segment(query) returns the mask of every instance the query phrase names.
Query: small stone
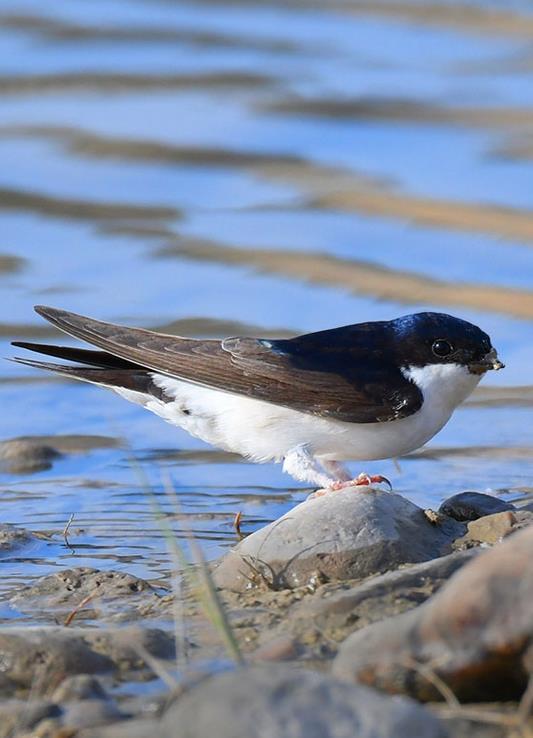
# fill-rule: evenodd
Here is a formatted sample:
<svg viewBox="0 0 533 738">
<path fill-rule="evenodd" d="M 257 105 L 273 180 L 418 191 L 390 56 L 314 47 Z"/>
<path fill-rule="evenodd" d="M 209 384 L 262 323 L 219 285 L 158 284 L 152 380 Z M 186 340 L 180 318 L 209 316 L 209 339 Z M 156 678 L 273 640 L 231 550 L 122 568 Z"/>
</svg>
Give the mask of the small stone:
<svg viewBox="0 0 533 738">
<path fill-rule="evenodd" d="M 56 618 L 59 611 L 64 616 L 71 612 L 81 603 L 91 597 L 90 606 L 77 615 L 78 619 L 83 617 L 85 612 L 90 612 L 93 618 L 96 610 L 108 617 L 116 611 L 123 615 L 132 607 L 141 604 L 146 605 L 146 594 L 156 595 L 148 582 L 128 573 L 109 570 L 104 571 L 87 567 L 68 569 L 40 578 L 27 587 L 15 589 L 8 600 L 21 611 L 39 612 L 40 616 Z"/>
<path fill-rule="evenodd" d="M 175 660 L 175 649 L 173 637 L 161 629 L 135 626 L 128 626 L 123 628 L 88 629 L 78 629 L 83 632 L 85 641 L 97 652 L 112 660 L 121 671 L 138 670 L 147 666 L 142 655 L 145 651 L 154 658 L 164 660 Z"/>
<path fill-rule="evenodd" d="M 32 534 L 27 530 L 8 524 L 0 524 L 0 552 L 5 552 L 34 541 Z"/>
<path fill-rule="evenodd" d="M 298 650 L 296 641 L 292 638 L 288 636 L 280 636 L 269 641 L 254 651 L 251 658 L 255 661 L 262 661 L 275 662 L 295 660 L 298 655 Z"/>
<path fill-rule="evenodd" d="M 433 525 L 437 525 L 441 524 L 446 521 L 446 516 L 429 508 L 424 509 L 424 513 L 429 522 L 433 524 Z"/>
<path fill-rule="evenodd" d="M 439 508 L 439 512 L 462 522 L 473 521 L 484 516 L 490 515 L 501 512 L 515 510 L 514 505 L 510 503 L 493 496 L 472 491 L 468 491 L 453 495 L 445 500 Z"/>
<path fill-rule="evenodd" d="M 67 675 L 84 673 L 89 674 L 113 670 L 113 664 L 111 660 L 91 649 L 80 636 L 59 628 L 20 628 L 0 629 L 0 668 L 4 675 L 19 687 L 33 689 L 37 694 L 49 691 L 51 687 Z"/>
<path fill-rule="evenodd" d="M 429 560 L 450 552 L 453 539 L 465 532 L 463 525 L 447 518 L 445 525 L 434 525 L 429 522 L 422 509 L 399 495 L 372 488 L 348 488 L 307 501 L 292 509 L 278 520 L 248 536 L 224 557 L 214 572 L 214 580 L 218 587 L 239 591 L 262 585 L 272 589 L 280 589 L 304 586 L 314 588 L 322 582 L 350 579 L 360 579 L 395 568 L 403 564 Z"/>
<path fill-rule="evenodd" d="M 33 473 L 50 469 L 54 461 L 62 455 L 54 447 L 29 439 L 12 439 L 0 443 L 0 469 L 5 472 L 12 474 L 16 474 Z"/>
<path fill-rule="evenodd" d="M 469 523 L 467 533 L 462 537 L 456 540 L 454 546 L 459 548 L 466 545 L 483 543 L 492 545 L 502 540 L 511 533 L 533 523 L 533 512 L 522 510 L 517 510 L 513 512 L 507 511 L 485 516 Z"/>
<path fill-rule="evenodd" d="M 119 671 L 123 675 L 131 670 L 152 672 L 141 655 L 145 652 L 158 659 L 175 659 L 174 638 L 160 629 L 130 626 L 122 628 L 40 627 L 21 627 L 0 629 L 0 671 L 14 688 L 32 689 L 35 694 L 49 694 L 55 689 L 59 690 L 66 677 L 77 675 L 88 675 Z"/>
</svg>

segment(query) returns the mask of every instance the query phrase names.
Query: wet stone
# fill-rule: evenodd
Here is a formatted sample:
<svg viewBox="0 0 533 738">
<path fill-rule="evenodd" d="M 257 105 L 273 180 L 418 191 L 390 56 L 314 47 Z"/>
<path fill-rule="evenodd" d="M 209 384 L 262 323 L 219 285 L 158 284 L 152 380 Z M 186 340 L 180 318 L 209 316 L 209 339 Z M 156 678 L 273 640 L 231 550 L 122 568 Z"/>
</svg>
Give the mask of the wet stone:
<svg viewBox="0 0 533 738">
<path fill-rule="evenodd" d="M 12 474 L 34 473 L 50 469 L 54 461 L 61 456 L 60 452 L 51 446 L 31 439 L 12 439 L 0 443 L 0 470 Z"/>
<path fill-rule="evenodd" d="M 32 688 L 37 694 L 47 692 L 67 675 L 85 673 L 85 674 L 102 673 L 113 669 L 113 662 L 105 656 L 92 650 L 80 636 L 59 628 L 12 628 L 0 630 L 0 655 L 2 672 L 13 688 Z"/>
<path fill-rule="evenodd" d="M 135 626 L 106 628 L 61 627 L 35 627 L 5 628 L 0 631 L 0 665 L 5 680 L 1 685 L 4 694 L 9 695 L 20 689 L 32 689 L 34 694 L 50 694 L 63 688 L 68 692 L 63 680 L 74 675 L 92 675 L 118 672 L 123 677 L 132 676 L 139 679 L 143 674 L 153 676 L 142 655 L 146 653 L 158 659 L 173 659 L 175 655 L 173 638 L 162 630 Z"/>
<path fill-rule="evenodd" d="M 467 491 L 452 496 L 446 499 L 441 505 L 438 512 L 462 522 L 473 521 L 484 516 L 490 515 L 501 512 L 515 510 L 514 505 L 508 502 L 493 496 L 472 491 Z"/>
<path fill-rule="evenodd" d="M 460 701 L 479 701 L 519 699 L 526 687 L 530 665 L 528 650 L 533 638 L 533 572 L 531 565 L 533 554 L 533 525 L 490 549 L 483 551 L 450 579 L 448 583 L 431 599 L 414 610 L 366 627 L 348 637 L 342 645 L 333 666 L 335 676 L 361 683 L 394 693 L 405 693 L 422 700 L 440 700 L 443 696 L 427 673 L 434 674 L 449 686 Z"/>
<path fill-rule="evenodd" d="M 0 553 L 7 552 L 22 545 L 32 542 L 34 539 L 32 534 L 27 530 L 8 524 L 0 524 Z"/>
<path fill-rule="evenodd" d="M 315 587 L 325 582 L 352 579 L 360 579 L 396 568 L 403 564 L 429 560 L 450 552 L 453 539 L 465 533 L 464 525 L 446 517 L 442 525 L 430 523 L 422 509 L 399 495 L 371 488 L 348 488 L 337 492 L 305 501 L 274 522 L 244 539 L 224 557 L 214 572 L 214 579 L 217 586 L 235 591 L 243 591 L 254 586 L 265 586 L 272 589 L 292 588 L 302 586 Z"/>
<path fill-rule="evenodd" d="M 124 572 L 104 571 L 87 567 L 71 568 L 46 576 L 21 589 L 17 588 L 9 598 L 10 603 L 21 611 L 39 613 L 40 618 L 56 618 L 59 612 L 66 615 L 88 599 L 92 598 L 76 616 L 78 620 L 88 616 L 94 617 L 95 610 L 102 616 L 109 616 L 116 613 L 121 617 L 131 616 L 132 607 L 147 605 L 147 596 L 157 597 L 149 582 Z"/>
<path fill-rule="evenodd" d="M 112 660 L 116 667 L 122 671 L 128 672 L 134 670 L 138 671 L 147 667 L 142 654 L 146 652 L 154 658 L 164 660 L 175 660 L 175 647 L 173 637 L 161 629 L 136 626 L 128 626 L 123 628 L 91 629 L 93 628 L 79 629 L 83 634 L 85 641 L 97 652 Z"/>
</svg>

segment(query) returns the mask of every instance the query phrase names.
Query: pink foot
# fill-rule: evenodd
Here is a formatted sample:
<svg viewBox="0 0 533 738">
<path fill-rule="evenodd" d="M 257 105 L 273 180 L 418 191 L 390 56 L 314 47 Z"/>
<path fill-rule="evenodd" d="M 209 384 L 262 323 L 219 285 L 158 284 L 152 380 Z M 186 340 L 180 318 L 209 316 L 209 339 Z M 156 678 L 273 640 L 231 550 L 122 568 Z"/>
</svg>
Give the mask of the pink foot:
<svg viewBox="0 0 533 738">
<path fill-rule="evenodd" d="M 387 478 L 381 475 L 369 475 L 365 473 L 361 473 L 353 480 L 333 482 L 327 489 L 318 490 L 310 495 L 309 495 L 307 499 L 312 499 L 316 497 L 320 497 L 335 491 L 341 490 L 349 487 L 368 486 L 375 484 L 379 484 L 383 483 L 387 485 L 390 491 L 392 491 L 392 484 Z"/>
<path fill-rule="evenodd" d="M 346 481 L 335 482 L 328 488 L 335 491 L 355 486 L 369 486 L 373 484 L 385 483 L 392 491 L 392 485 L 388 479 L 381 475 L 369 475 L 366 473 L 361 473 L 354 479 Z"/>
</svg>

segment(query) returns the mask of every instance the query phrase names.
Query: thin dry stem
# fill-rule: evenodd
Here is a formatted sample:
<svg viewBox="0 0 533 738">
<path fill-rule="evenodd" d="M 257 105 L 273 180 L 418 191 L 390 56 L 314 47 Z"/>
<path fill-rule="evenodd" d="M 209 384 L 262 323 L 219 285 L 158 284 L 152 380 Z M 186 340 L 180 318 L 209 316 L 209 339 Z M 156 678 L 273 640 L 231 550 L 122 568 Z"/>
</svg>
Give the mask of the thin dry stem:
<svg viewBox="0 0 533 738">
<path fill-rule="evenodd" d="M 64 622 L 64 626 L 68 627 L 72 622 L 76 616 L 83 608 L 87 604 L 97 597 L 99 595 L 98 591 L 94 591 L 81 600 L 81 601 L 69 614 L 66 618 Z"/>
<path fill-rule="evenodd" d="M 70 517 L 69 518 L 63 531 L 63 539 L 64 537 L 65 544 L 69 549 L 73 550 L 73 548 L 70 543 L 68 537 L 68 533 L 75 516 L 75 513 L 71 513 Z"/>
<path fill-rule="evenodd" d="M 198 589 L 204 609 L 210 621 L 222 636 L 229 655 L 239 664 L 243 664 L 244 660 L 237 641 L 230 625 L 224 605 L 214 584 L 208 564 L 196 539 L 188 526 L 184 523 L 184 531 L 190 546 L 191 552 L 197 565 L 196 569 L 189 567 L 188 571 L 196 575 L 199 585 Z M 181 513 L 178 497 L 171 483 L 166 489 L 168 495 L 173 502 L 177 514 Z"/>
<path fill-rule="evenodd" d="M 404 664 L 415 671 L 428 681 L 439 693 L 445 701 L 447 705 L 450 709 L 457 709 L 461 707 L 461 703 L 451 689 L 438 675 L 430 665 L 421 663 L 406 656 L 403 660 Z"/>
</svg>

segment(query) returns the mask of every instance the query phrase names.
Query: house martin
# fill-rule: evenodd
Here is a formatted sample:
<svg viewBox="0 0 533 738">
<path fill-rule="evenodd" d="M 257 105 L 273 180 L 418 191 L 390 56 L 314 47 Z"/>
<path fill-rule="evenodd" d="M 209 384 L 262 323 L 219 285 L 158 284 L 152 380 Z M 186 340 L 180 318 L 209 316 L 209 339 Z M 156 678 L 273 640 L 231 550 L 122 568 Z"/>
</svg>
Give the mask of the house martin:
<svg viewBox="0 0 533 738">
<path fill-rule="evenodd" d="M 36 306 L 36 312 L 64 332 L 95 346 L 95 350 L 22 342 L 13 345 L 75 363 L 61 364 L 16 358 L 21 363 L 106 387 L 215 447 L 234 452 L 256 462 L 283 462 L 283 469 L 299 481 L 328 490 L 385 480 L 363 474 L 353 480 L 341 462 L 394 458 L 419 448 L 442 429 L 458 405 L 471 393 L 487 370 L 504 368 L 487 334 L 471 323 L 443 313 L 422 312 L 387 321 L 359 323 L 284 339 L 233 337 L 222 340 L 186 338 L 104 322 L 51 307 Z"/>
</svg>

